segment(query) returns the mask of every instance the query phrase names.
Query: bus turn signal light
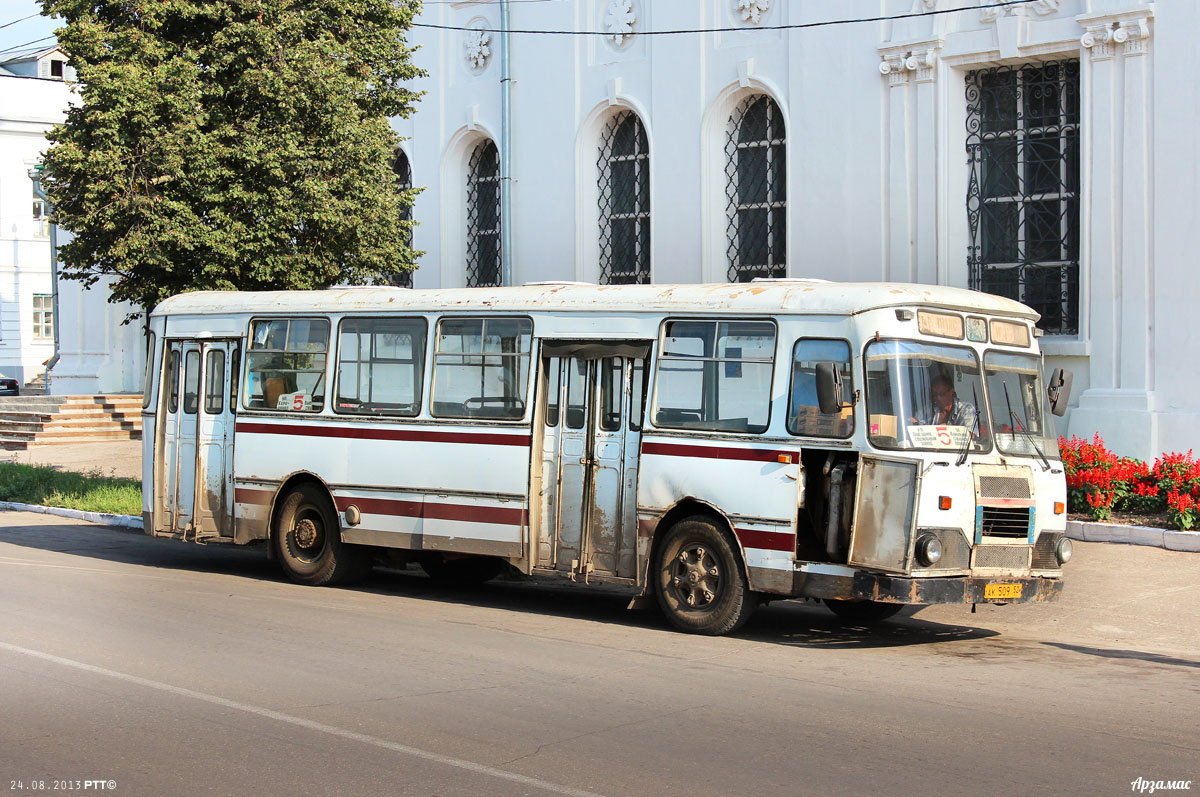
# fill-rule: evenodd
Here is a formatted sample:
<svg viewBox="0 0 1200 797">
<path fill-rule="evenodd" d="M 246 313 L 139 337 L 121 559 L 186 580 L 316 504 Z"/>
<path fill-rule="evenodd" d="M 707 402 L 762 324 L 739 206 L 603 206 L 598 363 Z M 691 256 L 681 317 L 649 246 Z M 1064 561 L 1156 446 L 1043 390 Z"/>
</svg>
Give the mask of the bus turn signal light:
<svg viewBox="0 0 1200 797">
<path fill-rule="evenodd" d="M 947 510 L 951 509 L 952 505 L 952 500 L 950 496 L 940 496 L 939 501 L 939 506 L 941 510 Z"/>
<path fill-rule="evenodd" d="M 1054 514 L 1059 515 L 1063 514 L 1065 511 L 1065 503 L 1061 502 L 1054 502 Z"/>
<path fill-rule="evenodd" d="M 777 462 L 784 464 L 791 464 L 792 460 L 791 455 L 787 454 L 777 454 Z"/>
</svg>

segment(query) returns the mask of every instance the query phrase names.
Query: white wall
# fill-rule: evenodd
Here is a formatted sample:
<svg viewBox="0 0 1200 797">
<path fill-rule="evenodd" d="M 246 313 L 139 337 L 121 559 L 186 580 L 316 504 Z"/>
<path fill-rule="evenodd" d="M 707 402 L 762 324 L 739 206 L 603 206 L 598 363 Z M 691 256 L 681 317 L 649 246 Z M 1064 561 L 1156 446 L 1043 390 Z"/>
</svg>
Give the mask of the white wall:
<svg viewBox="0 0 1200 797">
<path fill-rule="evenodd" d="M 1088 436 L 1098 430 L 1121 452 L 1150 459 L 1162 450 L 1200 448 L 1200 342 L 1190 317 L 1200 305 L 1200 288 L 1192 261 L 1197 250 L 1197 124 L 1200 111 L 1195 34 L 1200 28 L 1200 8 L 1190 0 L 1043 0 L 1010 9 L 982 10 L 974 0 L 770 2 L 758 25 L 740 19 L 733 0 L 633 0 L 634 35 L 616 47 L 608 38 L 511 35 L 513 216 L 514 280 L 596 279 L 596 147 L 606 115 L 621 108 L 635 109 L 646 128 L 651 151 L 652 273 L 655 283 L 725 279 L 723 124 L 741 92 L 769 92 L 788 120 L 788 274 L 850 280 L 889 280 L 968 285 L 964 73 L 973 68 L 1061 58 L 1080 59 L 1082 105 L 1081 332 L 1042 338 L 1050 361 L 1076 370 L 1074 408 L 1061 431 Z M 489 34 L 491 55 L 481 70 L 466 62 L 461 31 L 413 29 L 417 62 L 431 73 L 419 86 L 427 92 L 413 118 L 396 122 L 413 165 L 415 185 L 427 187 L 414 206 L 415 246 L 427 251 L 415 276 L 415 287 L 463 285 L 465 142 L 488 135 L 500 143 L 500 33 Z M 576 3 L 511 3 L 511 29 L 603 30 L 608 0 L 582 0 Z M 495 3 L 428 4 L 419 22 L 500 27 Z M 902 20 L 776 31 L 755 27 L 953 9 L 955 13 Z M 739 27 L 737 31 L 675 36 L 638 36 L 646 30 Z"/>
<path fill-rule="evenodd" d="M 0 75 L 0 374 L 26 381 L 36 376 L 53 351 L 52 339 L 35 340 L 33 334 L 33 295 L 51 293 L 49 237 L 39 236 L 32 214 L 33 194 L 28 171 L 40 162 L 48 144 L 45 135 L 54 124 L 62 120 L 71 95 L 68 86 L 61 81 Z"/>
</svg>

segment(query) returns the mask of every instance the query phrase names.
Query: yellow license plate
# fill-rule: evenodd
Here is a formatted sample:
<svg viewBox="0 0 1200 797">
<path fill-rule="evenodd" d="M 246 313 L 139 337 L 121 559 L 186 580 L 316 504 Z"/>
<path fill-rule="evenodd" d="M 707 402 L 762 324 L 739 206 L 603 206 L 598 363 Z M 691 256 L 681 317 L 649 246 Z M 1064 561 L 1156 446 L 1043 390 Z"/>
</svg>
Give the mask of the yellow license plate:
<svg viewBox="0 0 1200 797">
<path fill-rule="evenodd" d="M 1022 584 L 989 584 L 985 586 L 985 599 L 997 599 L 1020 598 L 1022 594 Z"/>
</svg>

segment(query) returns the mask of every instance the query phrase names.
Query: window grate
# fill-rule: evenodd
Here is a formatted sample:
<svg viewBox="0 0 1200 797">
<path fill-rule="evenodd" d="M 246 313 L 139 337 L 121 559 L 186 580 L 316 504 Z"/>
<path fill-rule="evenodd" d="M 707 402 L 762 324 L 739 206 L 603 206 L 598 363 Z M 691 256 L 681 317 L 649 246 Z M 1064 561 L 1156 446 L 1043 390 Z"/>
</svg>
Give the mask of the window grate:
<svg viewBox="0 0 1200 797">
<path fill-rule="evenodd" d="M 971 288 L 1019 300 L 1041 313 L 1040 327 L 1050 333 L 1073 334 L 1079 330 L 1079 180 L 1079 61 L 1067 60 L 971 71 L 966 76 L 968 181 L 967 209 L 969 232 L 968 264 Z"/>
<path fill-rule="evenodd" d="M 728 235 L 728 279 L 732 282 L 746 282 L 758 277 L 786 277 L 786 134 L 782 114 L 776 103 L 767 95 L 754 95 L 741 102 L 730 117 L 725 150 L 726 156 Z"/>
<path fill-rule="evenodd" d="M 412 190 L 412 175 L 410 162 L 403 150 L 397 149 L 392 165 L 402 192 Z M 413 274 L 411 270 L 392 276 L 390 283 L 395 286 L 409 288 L 413 288 Z M 404 221 L 411 222 L 413 217 L 412 204 L 402 206 L 400 218 Z M 410 227 L 404 236 L 404 244 L 411 248 L 413 235 Z"/>
<path fill-rule="evenodd" d="M 469 162 L 467 185 L 467 251 L 466 280 L 469 287 L 499 286 L 501 282 L 501 180 L 498 149 L 489 139 L 475 147 Z"/>
<path fill-rule="evenodd" d="M 606 127 L 601 141 L 597 163 L 599 174 L 599 203 L 600 283 L 605 284 L 648 284 L 650 280 L 650 232 L 649 155 L 647 137 L 639 117 L 631 111 L 623 111 L 613 116 Z"/>
</svg>

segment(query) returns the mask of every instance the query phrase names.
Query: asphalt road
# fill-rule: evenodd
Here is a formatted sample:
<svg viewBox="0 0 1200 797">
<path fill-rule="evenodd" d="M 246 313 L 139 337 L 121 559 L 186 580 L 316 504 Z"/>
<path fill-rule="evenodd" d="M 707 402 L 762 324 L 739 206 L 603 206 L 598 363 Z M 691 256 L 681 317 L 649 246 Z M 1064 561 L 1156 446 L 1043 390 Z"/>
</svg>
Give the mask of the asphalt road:
<svg viewBox="0 0 1200 797">
<path fill-rule="evenodd" d="M 841 628 L 824 608 L 784 601 L 762 610 L 738 636 L 712 639 L 675 633 L 653 612 L 626 611 L 622 592 L 539 581 L 499 582 L 472 590 L 439 589 L 415 572 L 382 572 L 355 589 L 314 589 L 287 584 L 261 552 L 190 545 L 24 513 L 2 513 L 0 531 L 0 792 L 70 789 L 123 794 L 775 794 L 1048 793 L 1129 794 L 1133 780 L 1200 780 L 1200 555 L 1118 545 L 1079 544 L 1062 603 L 1047 606 L 931 607 L 873 630 Z"/>
</svg>

